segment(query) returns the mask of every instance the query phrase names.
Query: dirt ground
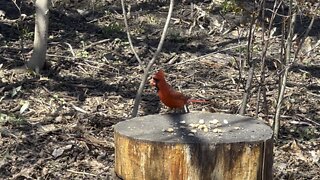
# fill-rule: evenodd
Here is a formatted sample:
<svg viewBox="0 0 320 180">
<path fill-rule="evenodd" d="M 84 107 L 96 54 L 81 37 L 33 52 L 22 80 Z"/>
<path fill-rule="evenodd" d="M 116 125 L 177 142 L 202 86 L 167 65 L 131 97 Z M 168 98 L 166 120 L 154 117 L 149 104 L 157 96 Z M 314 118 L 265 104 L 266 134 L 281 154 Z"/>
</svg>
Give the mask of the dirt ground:
<svg viewBox="0 0 320 180">
<path fill-rule="evenodd" d="M 34 11 L 32 2 L 24 1 L 20 11 L 27 16 L 22 22 L 18 22 L 19 12 L 11 1 L 0 2 L 0 10 L 6 11 L 6 16 L 0 18 L 0 179 L 113 179 L 114 156 L 113 125 L 130 117 L 136 92 L 143 72 L 129 47 L 123 22 L 120 1 L 75 1 L 65 2 L 56 0 L 50 12 L 49 40 L 47 56 L 48 64 L 46 70 L 40 75 L 19 68 L 30 58 L 33 43 Z M 208 99 L 210 104 L 194 104 L 189 107 L 191 111 L 203 111 L 229 113 L 238 113 L 242 98 L 248 67 L 239 75 L 239 61 L 246 58 L 246 34 L 248 27 L 243 16 L 232 13 L 221 14 L 222 9 L 212 5 L 210 1 L 197 1 L 193 6 L 187 1 L 183 3 L 179 2 L 175 8 L 168 35 L 159 58 L 153 69 L 164 68 L 169 83 L 189 96 Z M 281 115 L 281 127 L 279 141 L 275 143 L 274 154 L 274 179 L 320 179 L 320 62 L 320 48 L 316 47 L 307 53 L 307 43 L 304 49 L 305 54 L 290 69 L 287 87 Z M 135 46 L 140 57 L 147 63 L 151 58 L 157 47 L 168 10 L 168 1 L 130 1 L 129 23 Z M 268 115 L 260 108 L 259 117 L 270 124 L 274 116 L 278 89 L 278 75 L 277 62 L 279 58 L 279 46 L 280 40 L 276 33 L 271 42 L 267 58 L 267 74 L 266 78 Z M 139 115 L 165 113 L 169 110 L 160 103 L 154 89 L 146 85 L 140 108 Z M 261 73 L 258 61 L 252 93 L 247 109 L 247 116 L 256 116 L 257 81 Z M 315 45 L 320 36 L 319 27 L 310 32 L 310 46 Z M 261 54 L 261 43 L 256 43 L 253 55 L 254 59 L 259 59 Z M 258 28 L 255 40 L 259 41 L 262 31 Z"/>
</svg>

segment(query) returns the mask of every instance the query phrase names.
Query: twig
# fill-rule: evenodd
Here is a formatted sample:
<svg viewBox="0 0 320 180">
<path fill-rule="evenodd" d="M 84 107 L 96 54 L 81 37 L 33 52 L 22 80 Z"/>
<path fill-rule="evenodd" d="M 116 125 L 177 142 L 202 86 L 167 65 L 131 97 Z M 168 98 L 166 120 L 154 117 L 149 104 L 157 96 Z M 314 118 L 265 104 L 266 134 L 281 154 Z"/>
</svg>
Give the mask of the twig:
<svg viewBox="0 0 320 180">
<path fill-rule="evenodd" d="M 238 78 L 239 80 L 237 84 L 236 83 L 236 88 L 238 92 L 241 85 L 241 81 L 243 78 L 244 67 L 245 63 L 244 59 L 242 57 L 242 53 L 238 53 L 238 56 L 239 60 L 235 59 L 237 58 L 233 56 L 235 62 L 236 62 L 238 69 Z M 243 30 L 240 28 L 236 28 L 238 32 L 238 35 L 237 40 L 239 45 L 241 42 L 241 37 L 244 35 L 242 34 L 246 31 L 243 29 Z M 241 48 L 238 49 L 241 50 Z M 222 33 L 222 30 L 221 31 Z"/>
<path fill-rule="evenodd" d="M 12 1 L 18 10 L 20 15 L 21 15 L 21 8 L 17 5 L 16 0 L 12 0 Z M 22 1 L 21 2 L 22 4 Z"/>
<path fill-rule="evenodd" d="M 76 54 L 75 54 L 71 45 L 72 44 L 70 44 L 66 42 L 64 43 L 68 46 L 73 57 L 73 58 L 76 57 Z"/>
<path fill-rule="evenodd" d="M 139 56 L 135 50 L 131 39 L 130 31 L 127 20 L 127 15 L 124 3 L 124 0 L 121 0 L 121 3 L 123 14 L 125 26 L 126 28 L 127 36 L 129 43 L 131 49 L 135 56 L 135 57 L 139 63 L 139 64 L 142 68 L 143 69 L 144 69 L 143 66 L 142 62 Z"/>
<path fill-rule="evenodd" d="M 320 95 L 307 91 L 308 94 L 315 96 L 319 98 L 320 98 Z"/>
<path fill-rule="evenodd" d="M 266 11 L 269 11 L 276 15 L 280 17 L 288 18 L 290 16 L 284 15 L 277 13 L 279 11 L 275 10 L 277 11 L 273 10 L 269 9 L 270 8 L 265 8 Z"/>
<path fill-rule="evenodd" d="M 12 0 L 12 1 L 18 10 L 19 12 L 19 18 L 17 19 L 17 23 L 18 29 L 20 32 L 19 37 L 20 35 L 20 48 L 21 52 L 25 52 L 24 51 L 24 34 L 22 34 L 21 30 L 22 22 L 25 18 L 26 17 L 25 13 L 24 16 L 21 11 L 22 2 L 21 0 L 20 5 L 19 7 L 16 1 L 17 0 Z M 22 56 L 25 61 L 25 57 L 24 53 L 22 53 Z"/>
<path fill-rule="evenodd" d="M 268 110 L 266 94 L 266 87 L 265 82 L 266 76 L 265 78 L 266 62 L 266 57 L 267 51 L 269 47 L 269 41 L 271 34 L 272 27 L 276 14 L 280 8 L 281 2 L 277 3 L 279 2 L 277 1 L 279 0 L 275 1 L 272 12 L 274 12 L 273 13 L 269 22 L 269 24 L 267 34 L 267 39 L 265 39 L 265 37 L 264 33 L 262 33 L 263 49 L 261 59 L 262 63 L 261 67 L 260 80 L 259 85 L 257 96 L 256 115 L 255 113 L 256 118 L 258 118 L 260 103 L 260 99 L 261 93 L 262 91 L 263 101 L 263 109 L 266 116 L 267 118 L 268 112 L 269 114 Z M 265 12 L 266 11 L 262 10 L 262 19 L 265 19 Z M 265 26 L 263 22 L 262 25 L 262 32 L 265 32 Z M 263 9 L 265 9 L 265 0 L 263 0 Z"/>
<path fill-rule="evenodd" d="M 81 57 L 77 57 L 65 56 L 53 54 L 46 54 L 46 56 L 53 57 L 63 58 L 70 59 L 75 59 L 73 58 L 77 59 L 81 59 Z"/>
<path fill-rule="evenodd" d="M 304 57 L 301 61 L 301 62 L 305 62 L 303 61 L 308 58 L 307 54 L 312 51 L 316 49 L 320 44 L 320 40 L 318 40 L 316 44 L 311 48 L 307 51 L 302 54 L 301 56 Z"/>
<path fill-rule="evenodd" d="M 305 120 L 310 122 L 318 126 L 320 126 L 320 123 L 314 121 L 309 118 L 306 117 L 301 114 L 295 114 L 298 116 L 304 119 Z"/>
<path fill-rule="evenodd" d="M 247 63 L 249 64 L 250 68 L 248 72 L 248 78 L 246 82 L 245 89 L 245 93 L 244 91 L 241 105 L 239 112 L 240 115 L 244 115 L 246 111 L 246 108 L 249 97 L 253 79 L 254 74 L 255 64 L 256 62 L 252 60 L 253 47 L 254 35 L 255 29 L 257 22 L 258 17 L 256 14 L 258 13 L 254 13 L 251 20 L 249 32 L 247 50 Z M 261 10 L 262 6 L 260 4 L 258 12 Z"/>
<path fill-rule="evenodd" d="M 67 169 L 67 171 L 72 173 L 84 175 L 87 175 L 96 177 L 97 175 L 90 173 L 85 172 L 81 172 L 73 170 Z"/>
<path fill-rule="evenodd" d="M 69 104 L 77 111 L 87 114 L 89 112 L 85 110 L 77 106 L 76 106 L 72 103 Z"/>
<path fill-rule="evenodd" d="M 84 136 L 83 134 L 84 139 L 83 140 L 87 142 L 85 143 L 89 143 L 92 144 L 96 146 L 101 146 L 108 149 L 114 149 L 114 144 L 111 142 L 106 141 L 108 140 L 103 140 L 94 136 L 89 134 L 90 133 L 84 133 Z"/>
<path fill-rule="evenodd" d="M 299 43 L 297 48 L 298 48 L 295 53 L 294 56 L 293 62 L 295 62 L 296 59 L 302 47 L 302 45 L 307 37 L 313 25 L 315 19 L 316 13 L 314 13 L 312 17 L 311 21 L 304 35 L 300 41 L 300 43 Z M 314 10 L 311 10 L 312 13 L 315 10 L 317 10 L 320 4 L 320 3 L 317 3 L 317 5 Z"/>
<path fill-rule="evenodd" d="M 86 62 L 87 63 L 75 62 L 76 64 L 89 67 L 95 69 L 102 70 L 100 71 L 105 70 L 97 66 L 90 65 L 90 64 Z"/>
<path fill-rule="evenodd" d="M 85 50 L 86 50 L 92 47 L 93 46 L 104 43 L 110 41 L 110 39 L 105 39 L 92 43 L 89 45 L 83 48 Z"/>
</svg>

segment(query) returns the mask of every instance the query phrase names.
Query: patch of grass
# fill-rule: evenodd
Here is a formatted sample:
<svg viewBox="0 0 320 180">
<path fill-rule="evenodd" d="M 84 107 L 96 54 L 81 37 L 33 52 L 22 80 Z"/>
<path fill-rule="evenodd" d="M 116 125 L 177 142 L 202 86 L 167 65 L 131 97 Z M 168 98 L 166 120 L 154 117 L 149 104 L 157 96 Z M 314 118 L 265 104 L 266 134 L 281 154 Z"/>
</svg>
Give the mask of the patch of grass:
<svg viewBox="0 0 320 180">
<path fill-rule="evenodd" d="M 222 4 L 222 13 L 225 13 L 232 12 L 236 14 L 238 14 L 242 12 L 242 8 L 240 8 L 240 7 L 236 2 L 236 0 L 225 0 Z"/>
<path fill-rule="evenodd" d="M 29 123 L 25 120 L 26 119 L 20 117 L 16 117 L 16 116 L 12 114 L 13 115 L 9 114 L 11 115 L 8 114 L 0 113 L 0 126 L 1 126 L 8 123 L 14 125 L 24 125 Z"/>
<path fill-rule="evenodd" d="M 111 22 L 111 23 L 107 25 L 102 28 L 102 34 L 108 36 L 112 35 L 113 34 L 119 34 L 123 33 L 124 29 L 123 25 L 122 25 L 117 22 Z"/>
<path fill-rule="evenodd" d="M 302 139 L 304 140 L 308 140 L 315 139 L 317 138 L 319 133 L 316 129 L 315 127 L 309 126 L 299 126 L 297 127 L 292 129 L 291 131 L 297 133 L 297 136 Z"/>
<path fill-rule="evenodd" d="M 77 57 L 84 58 L 88 58 L 89 56 L 89 52 L 85 50 L 80 50 L 82 51 L 78 51 L 76 55 Z"/>
</svg>

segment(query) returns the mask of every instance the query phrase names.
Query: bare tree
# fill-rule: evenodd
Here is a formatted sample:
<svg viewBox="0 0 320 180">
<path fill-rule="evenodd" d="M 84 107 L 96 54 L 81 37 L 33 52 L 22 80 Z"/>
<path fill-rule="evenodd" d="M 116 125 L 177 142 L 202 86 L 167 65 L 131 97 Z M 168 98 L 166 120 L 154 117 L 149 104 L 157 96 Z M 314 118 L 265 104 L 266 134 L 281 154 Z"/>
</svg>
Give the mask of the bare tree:
<svg viewBox="0 0 320 180">
<path fill-rule="evenodd" d="M 28 67 L 38 73 L 44 67 L 46 59 L 47 44 L 48 30 L 49 20 L 48 18 L 49 14 L 49 10 L 48 5 L 49 7 L 50 0 L 36 0 L 35 5 L 36 8 L 35 23 L 34 43 L 32 56 L 27 65 Z"/>
<path fill-rule="evenodd" d="M 276 0 L 273 7 L 272 12 L 273 12 L 270 19 L 269 23 L 268 28 L 265 27 L 265 23 L 262 23 L 262 46 L 263 44 L 261 59 L 261 69 L 259 86 L 257 94 L 257 99 L 256 112 L 255 117 L 257 118 L 259 114 L 261 95 L 262 93 L 263 101 L 263 109 L 265 116 L 266 120 L 268 117 L 269 111 L 268 109 L 266 93 L 266 87 L 265 83 L 266 79 L 266 59 L 267 53 L 269 46 L 272 33 L 273 23 L 274 25 L 274 20 L 282 3 L 283 3 L 282 0 Z M 266 0 L 262 0 L 262 19 L 265 19 L 266 4 Z M 265 34 L 264 32 L 266 32 L 266 36 Z"/>
<path fill-rule="evenodd" d="M 132 113 L 132 117 L 136 117 L 138 114 L 139 107 L 143 90 L 148 78 L 149 72 L 153 64 L 155 63 L 156 59 L 160 53 L 166 36 L 170 21 L 171 18 L 174 5 L 174 0 L 170 0 L 170 4 L 168 13 L 166 21 L 163 30 L 157 49 L 152 58 L 149 62 L 145 68 L 144 67 L 142 62 L 135 50 L 131 39 L 129 28 L 127 21 L 127 16 L 125 7 L 124 2 L 124 0 L 121 0 L 122 7 L 124 19 L 124 21 L 126 28 L 128 39 L 130 46 L 130 47 L 136 58 L 139 63 L 140 67 L 143 69 L 144 73 L 137 92 L 135 99 Z"/>
<path fill-rule="evenodd" d="M 294 54 L 292 59 L 291 54 L 292 46 L 292 42 L 294 35 L 294 27 L 296 23 L 296 18 L 298 9 L 297 5 L 294 6 L 295 3 L 291 0 L 290 0 L 289 9 L 289 17 L 290 23 L 288 29 L 288 33 L 284 49 L 285 53 L 284 60 L 282 61 L 283 63 L 283 72 L 280 79 L 279 84 L 279 95 L 277 101 L 276 110 L 273 123 L 274 137 L 277 141 L 278 138 L 280 126 L 280 114 L 286 86 L 289 69 L 297 59 L 299 53 L 301 49 L 302 45 L 309 33 L 313 25 L 316 15 L 315 11 L 319 8 L 320 4 L 319 3 L 310 11 L 314 13 L 308 27 L 300 41 Z M 285 23 L 284 20 L 283 23 Z"/>
<path fill-rule="evenodd" d="M 280 112 L 285 91 L 287 79 L 287 77 L 289 69 L 289 65 L 291 57 L 292 40 L 294 35 L 293 32 L 294 26 L 296 22 L 296 11 L 292 12 L 293 8 L 293 5 L 292 0 L 290 2 L 289 11 L 289 15 L 290 23 L 288 29 L 289 29 L 288 34 L 285 45 L 285 54 L 283 62 L 284 62 L 284 70 L 281 77 L 281 81 L 279 83 L 280 89 L 276 107 L 275 117 L 273 125 L 274 133 L 274 138 L 277 139 L 278 137 L 279 130 L 280 126 Z"/>
<path fill-rule="evenodd" d="M 253 47 L 254 40 L 254 36 L 256 28 L 259 12 L 262 10 L 262 3 L 264 1 L 261 1 L 258 7 L 258 10 L 253 12 L 253 14 L 251 20 L 249 31 L 247 49 L 247 57 L 246 61 L 250 68 L 249 69 L 248 74 L 248 78 L 245 85 L 242 102 L 241 105 L 239 112 L 240 115 L 244 115 L 246 111 L 246 107 L 250 96 L 250 92 L 252 87 L 252 83 L 254 75 L 254 71 L 256 62 L 252 59 Z M 255 0 L 255 5 L 256 7 L 257 3 Z"/>
</svg>

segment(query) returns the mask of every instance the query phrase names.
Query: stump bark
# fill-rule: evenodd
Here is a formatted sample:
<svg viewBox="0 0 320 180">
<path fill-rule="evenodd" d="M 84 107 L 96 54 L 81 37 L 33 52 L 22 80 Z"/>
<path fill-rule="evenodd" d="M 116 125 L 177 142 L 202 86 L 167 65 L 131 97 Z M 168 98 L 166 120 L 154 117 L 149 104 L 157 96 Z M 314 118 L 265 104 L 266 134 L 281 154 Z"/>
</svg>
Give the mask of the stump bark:
<svg viewBox="0 0 320 180">
<path fill-rule="evenodd" d="M 229 179 L 250 180 L 263 179 L 267 180 L 272 179 L 273 147 L 273 133 L 270 127 L 263 122 L 252 118 L 238 115 L 220 114 L 197 112 L 198 113 L 178 114 L 154 115 L 139 117 L 118 123 L 114 128 L 115 136 L 115 172 L 121 178 L 127 180 L 148 180 L 152 179 L 167 180 L 207 180 L 212 179 L 216 180 Z"/>
</svg>

